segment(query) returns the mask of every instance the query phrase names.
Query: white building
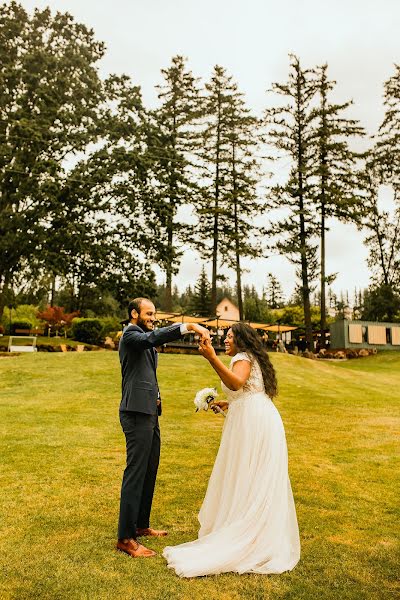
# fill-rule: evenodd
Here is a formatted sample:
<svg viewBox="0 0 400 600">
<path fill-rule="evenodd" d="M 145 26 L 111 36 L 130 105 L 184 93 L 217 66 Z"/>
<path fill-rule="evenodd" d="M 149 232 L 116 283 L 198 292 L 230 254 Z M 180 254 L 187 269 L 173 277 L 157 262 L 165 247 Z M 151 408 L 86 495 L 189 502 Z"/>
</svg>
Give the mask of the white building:
<svg viewBox="0 0 400 600">
<path fill-rule="evenodd" d="M 238 307 L 227 298 L 225 296 L 217 306 L 216 313 L 221 319 L 225 319 L 229 321 L 239 321 L 239 311 Z"/>
</svg>

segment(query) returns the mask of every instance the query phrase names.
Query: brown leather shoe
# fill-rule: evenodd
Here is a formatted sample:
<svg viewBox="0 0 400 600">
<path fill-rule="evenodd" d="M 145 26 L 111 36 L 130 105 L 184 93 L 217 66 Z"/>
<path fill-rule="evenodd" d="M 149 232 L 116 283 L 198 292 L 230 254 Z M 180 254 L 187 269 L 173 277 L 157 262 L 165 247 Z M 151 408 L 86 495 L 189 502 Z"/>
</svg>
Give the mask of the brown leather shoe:
<svg viewBox="0 0 400 600">
<path fill-rule="evenodd" d="M 156 552 L 153 551 L 140 544 L 134 539 L 131 539 L 126 542 L 119 540 L 117 542 L 116 549 L 120 551 L 125 553 L 134 558 L 139 557 L 151 557 L 156 556 Z"/>
<path fill-rule="evenodd" d="M 157 530 L 150 528 L 137 528 L 136 531 L 136 535 L 139 537 L 164 537 L 168 535 L 168 532 L 163 530 Z"/>
</svg>

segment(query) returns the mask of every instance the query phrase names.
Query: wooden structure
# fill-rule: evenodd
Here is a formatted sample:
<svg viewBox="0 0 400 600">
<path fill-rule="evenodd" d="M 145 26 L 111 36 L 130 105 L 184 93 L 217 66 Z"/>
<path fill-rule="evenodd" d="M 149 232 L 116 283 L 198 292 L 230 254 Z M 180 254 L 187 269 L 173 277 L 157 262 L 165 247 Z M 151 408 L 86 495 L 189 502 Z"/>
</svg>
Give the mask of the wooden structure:
<svg viewBox="0 0 400 600">
<path fill-rule="evenodd" d="M 400 350 L 400 323 L 375 322 L 343 319 L 330 324 L 331 349 L 362 348 L 375 348 L 383 350 Z"/>
</svg>

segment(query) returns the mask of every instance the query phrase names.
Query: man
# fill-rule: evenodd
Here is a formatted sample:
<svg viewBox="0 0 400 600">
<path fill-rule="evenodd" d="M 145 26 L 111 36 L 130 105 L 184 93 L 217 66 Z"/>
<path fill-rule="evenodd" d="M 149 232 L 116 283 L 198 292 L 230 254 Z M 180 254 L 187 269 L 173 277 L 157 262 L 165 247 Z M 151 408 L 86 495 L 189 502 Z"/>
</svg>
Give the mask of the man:
<svg viewBox="0 0 400 600">
<path fill-rule="evenodd" d="M 120 406 L 120 422 L 126 438 L 127 462 L 122 481 L 117 549 L 133 557 L 149 557 L 157 554 L 136 541 L 139 536 L 155 537 L 166 536 L 167 532 L 150 528 L 150 515 L 160 452 L 160 436 L 158 417 L 161 413 L 161 401 L 156 374 L 157 362 L 156 346 L 179 339 L 188 332 L 198 332 L 202 340 L 211 339 L 208 330 L 195 323 L 177 324 L 154 330 L 156 311 L 154 304 L 148 298 L 136 298 L 130 302 L 128 309 L 129 324 L 122 335 L 119 345 L 119 353 L 122 375 L 122 398 Z"/>
</svg>

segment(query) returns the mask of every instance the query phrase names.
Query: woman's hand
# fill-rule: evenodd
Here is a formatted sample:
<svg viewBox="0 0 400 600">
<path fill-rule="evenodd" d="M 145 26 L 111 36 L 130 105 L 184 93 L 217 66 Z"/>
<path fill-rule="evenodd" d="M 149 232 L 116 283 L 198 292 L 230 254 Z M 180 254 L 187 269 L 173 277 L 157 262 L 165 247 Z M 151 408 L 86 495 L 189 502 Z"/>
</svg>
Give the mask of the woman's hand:
<svg viewBox="0 0 400 600">
<path fill-rule="evenodd" d="M 215 414 L 218 414 L 218 408 L 224 411 L 228 410 L 229 406 L 229 403 L 225 401 L 217 401 L 210 404 L 210 408 L 214 411 Z"/>
<path fill-rule="evenodd" d="M 210 361 L 216 357 L 216 353 L 211 343 L 211 340 L 201 340 L 198 347 L 200 354 L 202 354 L 206 359 Z"/>
</svg>

